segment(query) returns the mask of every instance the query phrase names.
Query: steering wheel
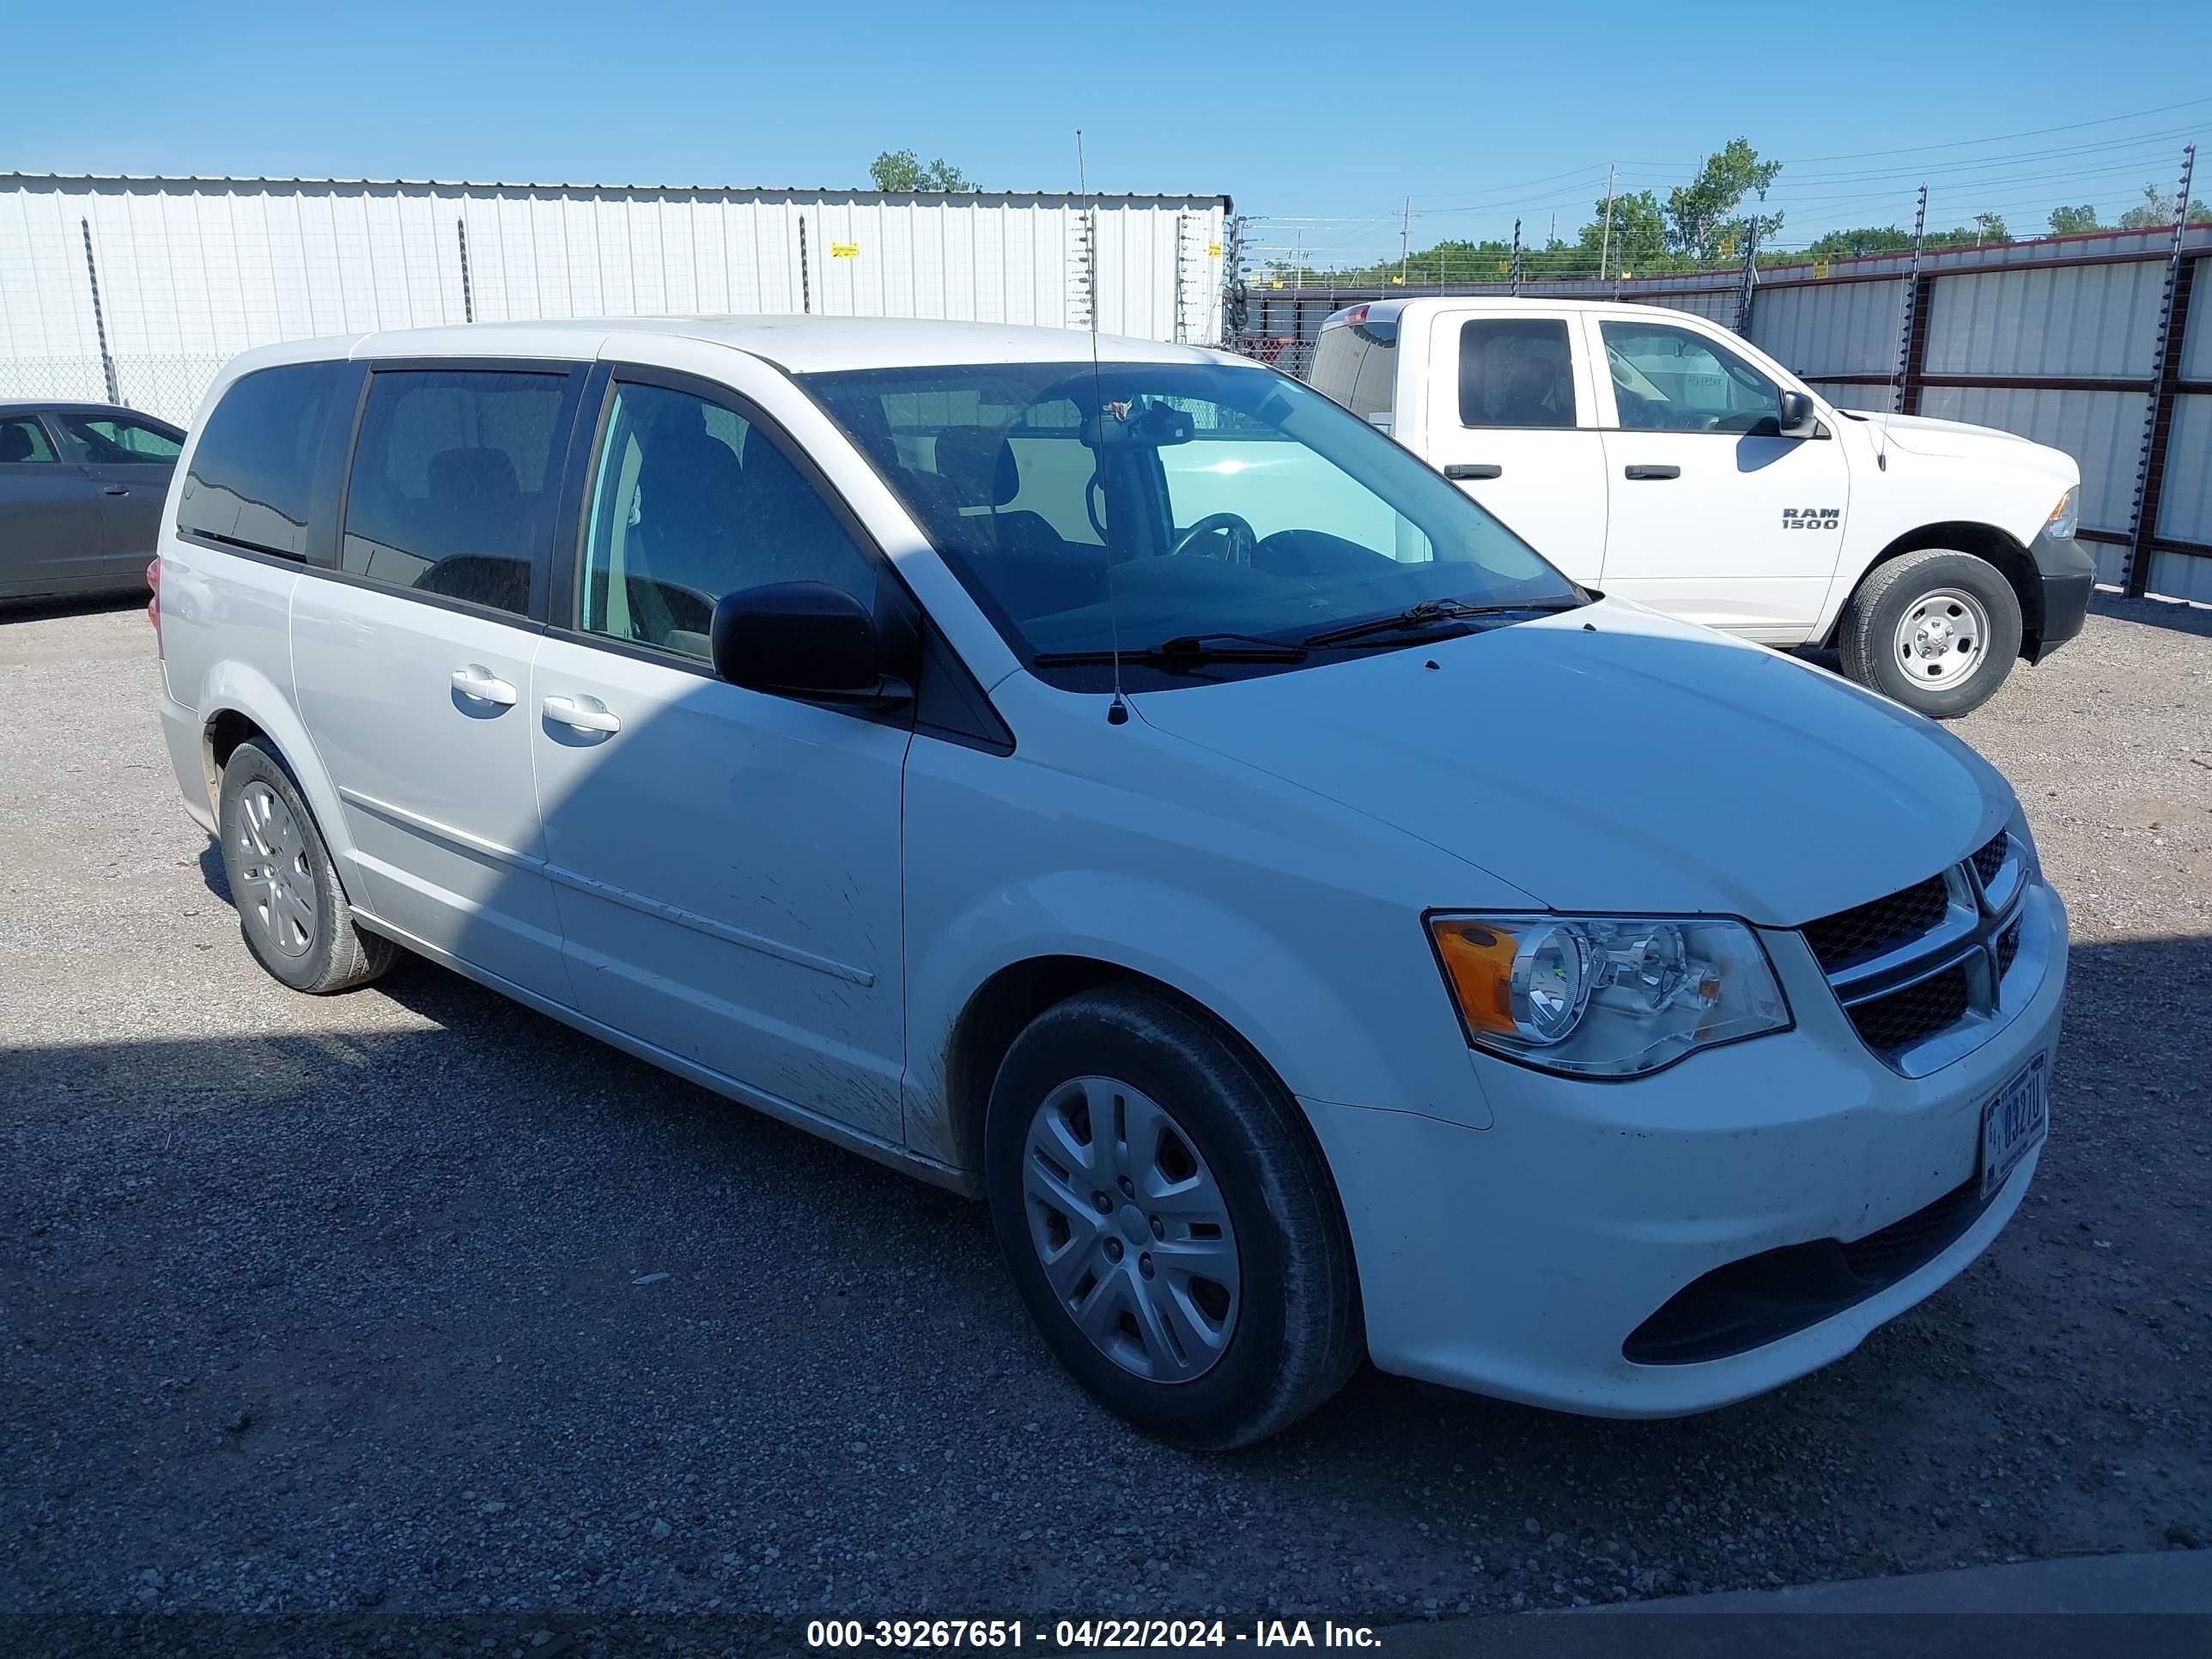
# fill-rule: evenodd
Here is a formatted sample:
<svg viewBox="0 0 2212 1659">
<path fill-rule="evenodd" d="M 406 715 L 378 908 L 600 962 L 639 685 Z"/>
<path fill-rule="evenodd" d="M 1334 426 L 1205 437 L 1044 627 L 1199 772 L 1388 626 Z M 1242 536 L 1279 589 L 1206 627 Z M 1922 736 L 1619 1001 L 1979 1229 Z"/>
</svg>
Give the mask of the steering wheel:
<svg viewBox="0 0 2212 1659">
<path fill-rule="evenodd" d="M 1219 556 L 1230 562 L 1249 565 L 1258 542 L 1257 535 L 1247 520 L 1234 512 L 1218 512 L 1204 517 L 1187 531 L 1176 542 L 1170 556 L 1185 556 L 1197 539 L 1208 534 L 1221 534 L 1226 538 L 1226 550 Z"/>
</svg>

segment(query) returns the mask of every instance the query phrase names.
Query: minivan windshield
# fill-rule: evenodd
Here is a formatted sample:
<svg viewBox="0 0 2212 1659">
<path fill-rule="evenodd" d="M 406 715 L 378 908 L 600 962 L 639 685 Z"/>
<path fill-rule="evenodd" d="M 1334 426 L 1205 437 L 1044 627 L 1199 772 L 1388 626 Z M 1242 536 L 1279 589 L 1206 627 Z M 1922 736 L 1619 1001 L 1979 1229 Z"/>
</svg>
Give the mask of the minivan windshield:
<svg viewBox="0 0 2212 1659">
<path fill-rule="evenodd" d="M 1024 662 L 1044 673 L 1094 665 L 1080 660 L 1116 650 L 1167 672 L 1230 662 L 1243 672 L 1279 671 L 1322 653 L 1388 648 L 1449 629 L 1581 603 L 1577 587 L 1499 522 L 1419 460 L 1318 393 L 1270 371 L 1229 363 L 1000 363 L 824 373 L 801 377 L 807 388 L 866 453 Z M 1097 677 L 1075 671 L 1060 683 L 1087 686 Z"/>
</svg>

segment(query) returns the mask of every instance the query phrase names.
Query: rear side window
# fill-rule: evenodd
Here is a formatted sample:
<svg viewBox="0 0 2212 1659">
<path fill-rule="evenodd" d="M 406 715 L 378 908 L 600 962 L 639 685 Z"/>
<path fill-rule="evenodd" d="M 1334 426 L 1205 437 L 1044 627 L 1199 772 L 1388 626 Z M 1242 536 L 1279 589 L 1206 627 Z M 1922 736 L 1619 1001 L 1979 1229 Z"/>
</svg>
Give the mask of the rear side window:
<svg viewBox="0 0 2212 1659">
<path fill-rule="evenodd" d="M 1378 337 L 1357 325 L 1342 325 L 1325 331 L 1317 349 L 1310 381 L 1316 389 L 1384 431 L 1392 426 L 1397 339 Z"/>
<path fill-rule="evenodd" d="M 1500 428 L 1571 428 L 1576 424 L 1577 412 L 1568 329 L 1565 319 L 1469 320 L 1460 333 L 1459 401 L 1461 422 L 1467 426 Z"/>
<path fill-rule="evenodd" d="M 276 367 L 246 374 L 227 390 L 203 427 L 179 498 L 177 529 L 233 545 L 296 558 L 304 556 L 316 456 L 332 404 L 349 374 L 345 363 L 325 362 Z"/>
<path fill-rule="evenodd" d="M 51 462 L 58 459 L 40 422 L 33 417 L 15 417 L 0 420 L 0 464 Z"/>
<path fill-rule="evenodd" d="M 348 480 L 340 566 L 344 572 L 379 582 L 526 616 L 531 611 L 536 553 L 548 543 L 560 439 L 565 434 L 570 381 L 566 374 L 444 369 L 385 371 L 373 375 Z"/>
</svg>

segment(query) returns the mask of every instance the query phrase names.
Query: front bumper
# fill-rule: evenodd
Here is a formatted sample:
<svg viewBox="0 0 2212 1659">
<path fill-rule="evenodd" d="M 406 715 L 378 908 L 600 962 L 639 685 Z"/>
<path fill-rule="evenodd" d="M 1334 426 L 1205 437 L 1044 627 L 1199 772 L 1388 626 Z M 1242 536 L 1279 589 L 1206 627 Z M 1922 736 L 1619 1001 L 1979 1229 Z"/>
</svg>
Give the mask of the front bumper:
<svg viewBox="0 0 2212 1659">
<path fill-rule="evenodd" d="M 2094 556 L 2074 538 L 2060 539 L 2038 534 L 2029 550 L 2041 589 L 2040 620 L 2027 641 L 2022 654 L 2033 665 L 2081 632 L 2095 580 Z"/>
<path fill-rule="evenodd" d="M 2041 984 L 2012 1021 L 1963 1058 L 1917 1079 L 1892 1072 L 1863 1046 L 1808 952 L 1773 951 L 1798 1021 L 1793 1031 L 1709 1051 L 1658 1075 L 1628 1084 L 1579 1083 L 1477 1057 L 1493 1127 L 1479 1132 L 1413 1113 L 1304 1101 L 1329 1159 L 1352 1231 L 1372 1358 L 1382 1369 L 1458 1389 L 1592 1415 L 1655 1418 L 1713 1408 L 1771 1389 L 1851 1352 L 1872 1329 L 1936 1291 L 1974 1260 L 2009 1220 L 2032 1179 L 2041 1150 L 2030 1153 L 1992 1197 L 1935 1238 L 1936 1254 L 1841 1310 L 1759 1346 L 1690 1364 L 1634 1364 L 1623 1345 L 1678 1292 L 1717 1268 L 1788 1246 L 1894 1238 L 1978 1177 L 1983 1108 L 2023 1066 L 2056 1048 L 2064 978 L 2066 919 L 2056 894 L 2045 888 L 2048 958 Z"/>
</svg>

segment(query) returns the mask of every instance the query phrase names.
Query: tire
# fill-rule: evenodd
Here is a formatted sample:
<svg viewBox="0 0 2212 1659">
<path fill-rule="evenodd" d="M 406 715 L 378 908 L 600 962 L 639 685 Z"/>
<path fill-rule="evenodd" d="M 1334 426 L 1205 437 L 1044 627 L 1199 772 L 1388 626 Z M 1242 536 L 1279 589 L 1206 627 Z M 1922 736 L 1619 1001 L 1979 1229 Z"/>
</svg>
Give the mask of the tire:
<svg viewBox="0 0 2212 1659">
<path fill-rule="evenodd" d="M 1147 1434 L 1194 1450 L 1230 1450 L 1273 1435 L 1329 1400 L 1364 1357 L 1364 1330 L 1350 1239 L 1331 1175 L 1298 1107 L 1254 1054 L 1181 1002 L 1149 989 L 1112 986 L 1078 995 L 1042 1013 L 1013 1042 L 991 1091 L 985 1130 L 985 1188 L 995 1231 L 1014 1279 L 1044 1338 L 1065 1367 L 1099 1401 Z M 1103 1133 L 1108 1119 L 1120 1118 L 1127 1138 Z M 1093 1213 L 1110 1189 L 1109 1212 Z"/>
<path fill-rule="evenodd" d="M 1940 720 L 1957 718 L 1980 706 L 2001 687 L 2021 647 L 2022 618 L 2018 597 L 2002 574 L 1979 556 L 1937 548 L 1909 553 L 1874 568 L 1846 605 L 1839 625 L 1838 643 L 1844 670 L 1850 678 L 1925 715 Z M 1967 663 L 1960 646 L 1971 634 L 1978 634 Z"/>
<path fill-rule="evenodd" d="M 386 970 L 398 952 L 396 945 L 356 927 L 319 829 L 287 768 L 273 751 L 252 739 L 236 747 L 222 770 L 217 823 L 224 871 L 246 945 L 264 969 L 287 987 L 312 994 L 331 994 L 369 982 Z"/>
</svg>

